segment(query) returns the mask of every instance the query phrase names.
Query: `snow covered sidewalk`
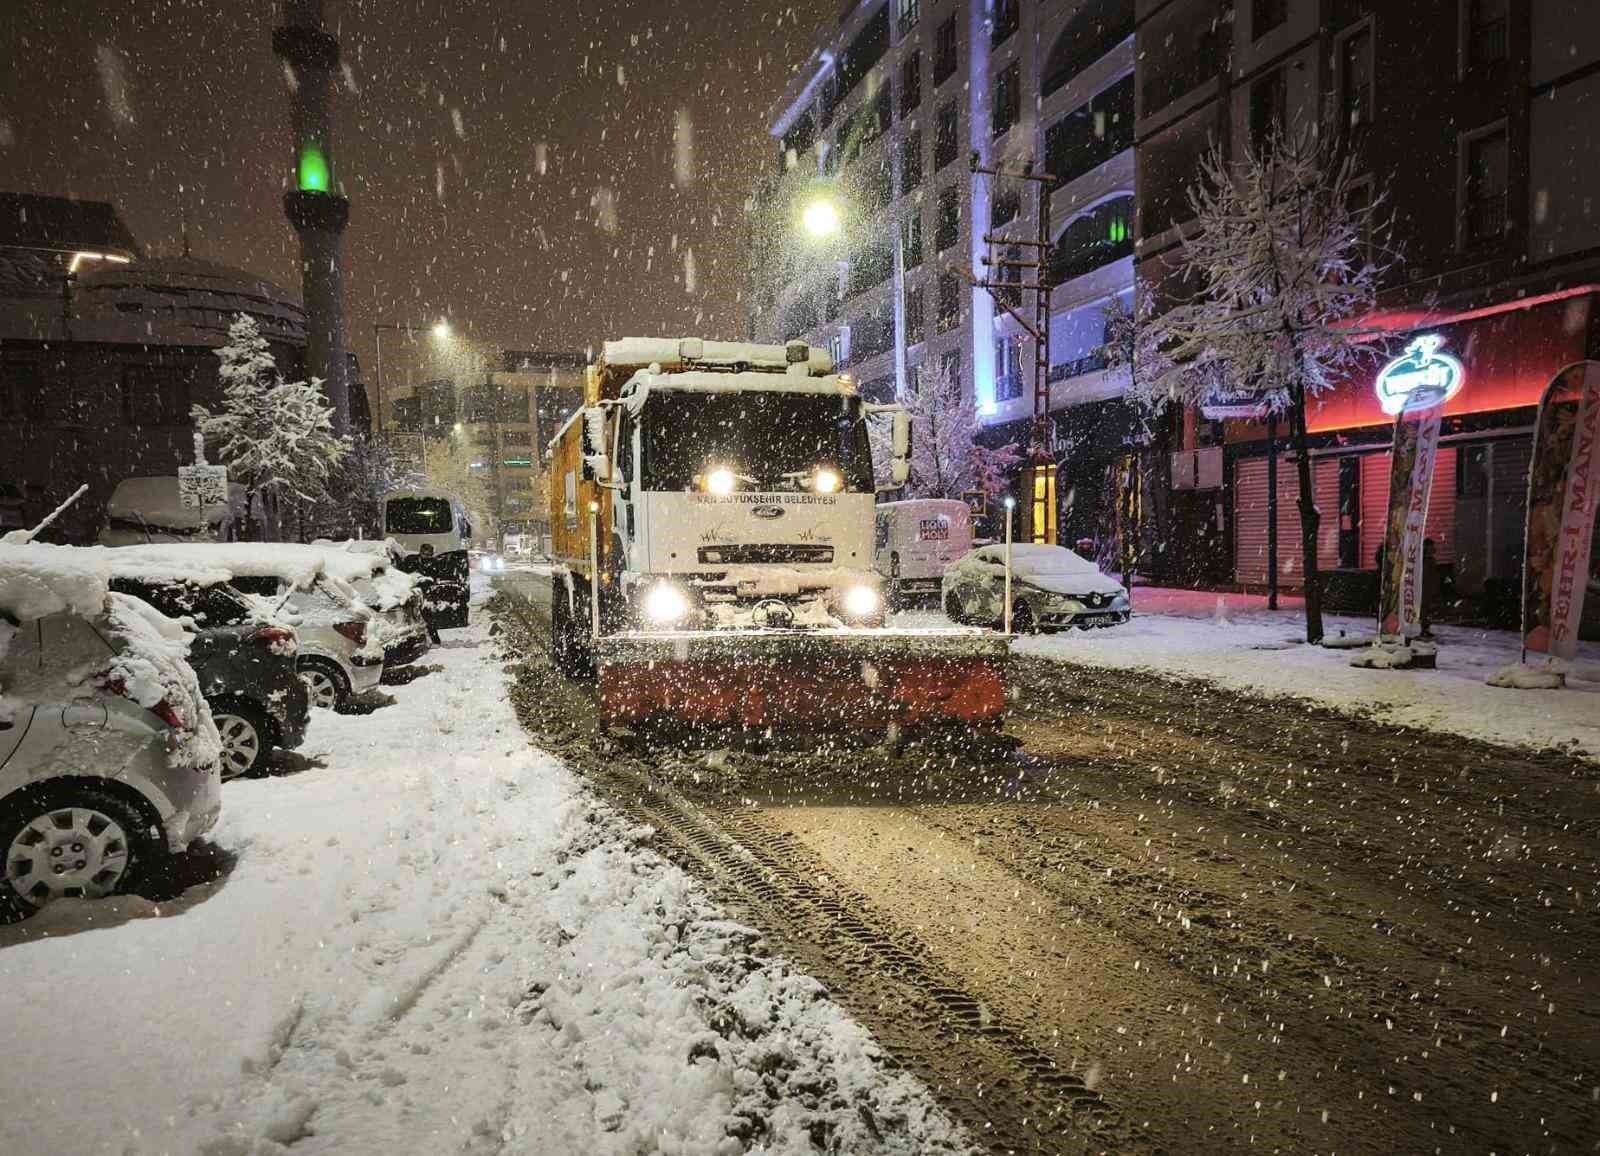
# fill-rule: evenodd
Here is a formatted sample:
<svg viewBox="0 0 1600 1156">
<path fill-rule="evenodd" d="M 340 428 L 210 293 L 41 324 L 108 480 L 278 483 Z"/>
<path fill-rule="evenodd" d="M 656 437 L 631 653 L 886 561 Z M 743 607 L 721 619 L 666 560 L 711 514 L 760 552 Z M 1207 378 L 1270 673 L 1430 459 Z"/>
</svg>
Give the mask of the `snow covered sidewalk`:
<svg viewBox="0 0 1600 1156">
<path fill-rule="evenodd" d="M 244 1154 L 462 1152 L 726 1153 L 762 1149 L 931 1152 L 965 1149 L 965 1139 L 911 1078 L 884 1069 L 872 1040 L 812 980 L 752 951 L 754 932 L 723 919 L 690 879 L 639 844 L 644 836 L 599 807 L 562 763 L 531 749 L 513 715 L 481 613 L 478 626 L 455 633 L 425 661 L 440 667 L 390 691 L 396 701 L 365 717 L 319 714 L 293 774 L 228 784 L 215 844 L 238 857 L 230 873 L 159 906 L 139 899 L 70 904 L 0 933 L 0 1015 L 17 1059 L 0 1073 L 0 1152 Z"/>
<path fill-rule="evenodd" d="M 1284 599 L 1284 610 L 1267 611 L 1263 597 L 1137 587 L 1134 592 L 1135 617 L 1127 626 L 1019 640 L 1016 653 L 1108 667 L 1146 669 L 1169 675 L 1204 678 L 1222 686 L 1265 695 L 1292 696 L 1388 722 L 1501 743 L 1538 748 L 1561 746 L 1600 760 L 1600 684 L 1575 681 L 1563 691 L 1508 690 L 1486 686 L 1485 678 L 1518 657 L 1519 642 L 1515 633 L 1440 626 L 1435 630 L 1440 647 L 1436 671 L 1376 671 L 1350 667 L 1351 651 L 1305 646 L 1303 616 L 1298 600 Z M 1328 615 L 1327 633 L 1370 634 L 1374 628 L 1370 620 Z M 1585 662 L 1600 662 L 1600 646 L 1589 644 L 1582 649 Z"/>
</svg>

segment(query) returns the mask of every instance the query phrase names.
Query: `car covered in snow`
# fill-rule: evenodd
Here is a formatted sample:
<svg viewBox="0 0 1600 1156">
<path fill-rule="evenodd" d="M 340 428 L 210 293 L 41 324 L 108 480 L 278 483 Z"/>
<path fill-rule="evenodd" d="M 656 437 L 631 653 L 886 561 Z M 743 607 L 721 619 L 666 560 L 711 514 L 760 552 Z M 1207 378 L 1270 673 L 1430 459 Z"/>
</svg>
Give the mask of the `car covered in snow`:
<svg viewBox="0 0 1600 1156">
<path fill-rule="evenodd" d="M 269 766 L 273 749 L 295 749 L 303 742 L 309 718 L 310 693 L 297 672 L 298 635 L 292 626 L 268 619 L 250 600 L 230 587 L 226 571 L 145 571 L 135 567 L 130 573 L 114 573 L 111 589 L 144 600 L 167 617 L 181 622 L 195 634 L 188 654 L 223 743 L 223 778 L 255 773 Z"/>
<path fill-rule="evenodd" d="M 0 545 L 0 864 L 0 921 L 25 917 L 47 903 L 64 898 L 96 898 L 137 888 L 159 877 L 168 859 L 214 826 L 220 810 L 220 740 L 195 675 L 185 659 L 190 640 L 180 626 L 137 599 L 109 591 L 109 572 L 80 549 L 32 545 Z"/>
<path fill-rule="evenodd" d="M 176 476 L 129 477 L 118 483 L 106 505 L 105 521 L 98 536 L 99 544 L 108 546 L 205 541 L 225 541 L 236 537 L 248 527 L 246 488 L 238 483 L 229 483 L 227 503 L 199 508 L 184 507 L 179 495 L 179 480 Z"/>
<path fill-rule="evenodd" d="M 1011 546 L 1012 624 L 1015 632 L 1056 631 L 1074 627 L 1082 629 L 1112 626 L 1129 621 L 1132 605 L 1126 588 L 1103 573 L 1092 563 L 1065 547 L 1024 543 Z M 943 607 L 954 622 L 1002 626 L 1004 617 L 1007 546 L 991 545 L 973 550 L 945 572 L 942 589 Z"/>
</svg>

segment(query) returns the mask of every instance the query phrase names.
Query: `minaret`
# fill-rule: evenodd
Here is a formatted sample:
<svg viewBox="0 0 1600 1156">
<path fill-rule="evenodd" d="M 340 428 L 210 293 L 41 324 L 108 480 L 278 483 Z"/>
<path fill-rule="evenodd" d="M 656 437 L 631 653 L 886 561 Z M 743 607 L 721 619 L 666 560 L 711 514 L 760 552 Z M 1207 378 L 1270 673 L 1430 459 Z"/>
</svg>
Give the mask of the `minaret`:
<svg viewBox="0 0 1600 1156">
<path fill-rule="evenodd" d="M 293 122 L 295 141 L 295 185 L 284 197 L 285 213 L 299 234 L 302 246 L 303 298 L 308 317 L 308 374 L 321 379 L 333 408 L 336 432 L 349 433 L 350 413 L 342 275 L 342 234 L 348 220 L 349 200 L 337 191 L 330 114 L 334 78 L 340 64 L 340 43 L 324 28 L 322 0 L 283 0 L 284 24 L 273 32 L 273 52 L 283 60 L 293 79 Z"/>
</svg>

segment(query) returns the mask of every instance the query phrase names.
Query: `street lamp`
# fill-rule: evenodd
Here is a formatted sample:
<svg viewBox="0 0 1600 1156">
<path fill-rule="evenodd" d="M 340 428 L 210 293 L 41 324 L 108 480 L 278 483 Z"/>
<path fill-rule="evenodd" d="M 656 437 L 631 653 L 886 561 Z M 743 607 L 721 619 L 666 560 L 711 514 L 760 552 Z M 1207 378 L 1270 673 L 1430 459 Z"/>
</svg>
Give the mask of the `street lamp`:
<svg viewBox="0 0 1600 1156">
<path fill-rule="evenodd" d="M 830 200 L 818 199 L 809 203 L 803 210 L 802 221 L 805 230 L 812 238 L 820 240 L 832 236 L 839 231 L 841 222 L 838 210 Z"/>
<path fill-rule="evenodd" d="M 383 431 L 384 409 L 384 394 L 381 335 L 382 331 L 404 332 L 409 336 L 413 335 L 421 326 L 409 322 L 403 323 L 386 323 L 380 322 L 373 325 L 376 345 L 377 411 L 377 432 L 381 435 Z M 438 341 L 443 342 L 450 340 L 452 332 L 447 320 L 441 319 L 431 327 L 432 336 Z"/>
</svg>

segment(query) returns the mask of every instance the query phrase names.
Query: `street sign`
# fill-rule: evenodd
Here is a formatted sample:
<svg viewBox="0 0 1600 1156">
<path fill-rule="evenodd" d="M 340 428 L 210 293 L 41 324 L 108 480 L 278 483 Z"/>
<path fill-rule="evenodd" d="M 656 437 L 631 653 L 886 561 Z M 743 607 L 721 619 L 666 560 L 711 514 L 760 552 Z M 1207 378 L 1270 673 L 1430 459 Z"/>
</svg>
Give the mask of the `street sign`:
<svg viewBox="0 0 1600 1156">
<path fill-rule="evenodd" d="M 180 501 L 184 508 L 194 509 L 226 505 L 228 498 L 228 479 L 226 467 L 215 465 L 178 466 L 179 493 Z"/>
</svg>

